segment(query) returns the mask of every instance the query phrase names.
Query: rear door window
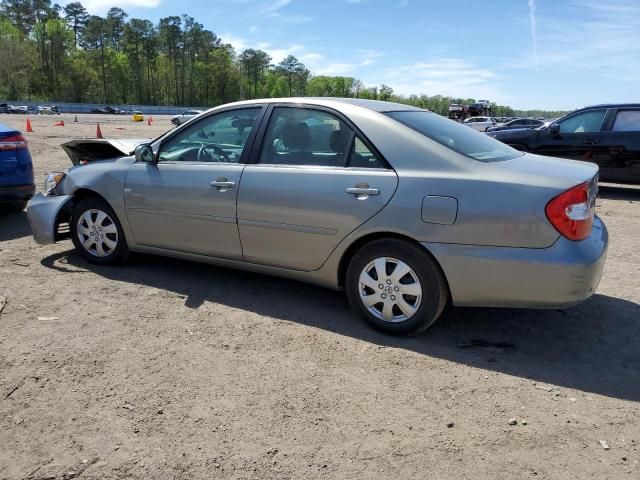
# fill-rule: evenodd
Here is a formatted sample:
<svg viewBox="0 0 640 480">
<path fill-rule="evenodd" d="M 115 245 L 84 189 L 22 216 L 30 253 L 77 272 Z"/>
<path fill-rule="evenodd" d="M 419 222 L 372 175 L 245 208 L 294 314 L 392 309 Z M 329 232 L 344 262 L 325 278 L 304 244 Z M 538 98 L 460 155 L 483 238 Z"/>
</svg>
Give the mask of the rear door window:
<svg viewBox="0 0 640 480">
<path fill-rule="evenodd" d="M 379 159 L 377 157 L 365 144 L 359 137 L 355 137 L 351 150 L 348 165 L 348 167 L 357 168 L 386 168 L 386 164 Z"/>
<path fill-rule="evenodd" d="M 259 163 L 265 164 L 319 166 L 344 167 L 353 141 L 354 133 L 350 127 L 337 117 L 327 111 L 304 108 L 275 107 L 271 116 L 265 135 L 260 156 Z"/>
<path fill-rule="evenodd" d="M 623 110 L 618 112 L 614 124 L 611 131 L 626 132 L 640 132 L 640 110 Z"/>
</svg>

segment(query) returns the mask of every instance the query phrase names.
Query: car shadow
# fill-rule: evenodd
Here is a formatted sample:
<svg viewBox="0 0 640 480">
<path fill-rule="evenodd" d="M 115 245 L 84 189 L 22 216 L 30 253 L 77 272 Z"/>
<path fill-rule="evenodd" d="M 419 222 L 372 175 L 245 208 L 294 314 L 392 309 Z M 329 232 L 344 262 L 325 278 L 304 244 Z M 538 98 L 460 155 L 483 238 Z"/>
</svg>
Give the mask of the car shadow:
<svg viewBox="0 0 640 480">
<path fill-rule="evenodd" d="M 118 267 L 97 266 L 86 262 L 81 256 L 70 250 L 46 257 L 41 262 L 43 266 L 59 271 L 73 273 L 90 271 L 113 281 L 128 282 L 166 290 L 184 297 L 187 308 L 197 308 L 206 301 L 256 313 L 268 317 L 285 320 L 359 339 L 376 345 L 404 349 L 425 355 L 471 366 L 487 371 L 499 372 L 531 380 L 627 400 L 640 401 L 640 305 L 630 301 L 605 295 L 597 295 L 581 305 L 569 310 L 545 310 L 470 308 L 450 308 L 436 325 L 426 333 L 416 337 L 402 338 L 385 335 L 371 329 L 352 313 L 343 293 L 279 278 L 179 260 L 136 254 L 126 266 Z"/>
<path fill-rule="evenodd" d="M 32 235 L 32 231 L 28 221 L 26 211 L 18 212 L 7 212 L 0 209 L 0 242 L 5 241 L 12 240 Z"/>
<path fill-rule="evenodd" d="M 607 184 L 598 183 L 598 198 L 617 200 L 640 201 L 640 185 Z"/>
</svg>

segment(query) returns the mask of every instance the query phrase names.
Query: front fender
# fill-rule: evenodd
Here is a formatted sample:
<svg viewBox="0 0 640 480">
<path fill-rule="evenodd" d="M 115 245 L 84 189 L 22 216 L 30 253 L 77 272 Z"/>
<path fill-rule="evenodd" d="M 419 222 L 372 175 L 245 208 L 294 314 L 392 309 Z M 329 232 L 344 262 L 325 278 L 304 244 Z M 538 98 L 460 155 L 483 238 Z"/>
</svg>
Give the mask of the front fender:
<svg viewBox="0 0 640 480">
<path fill-rule="evenodd" d="M 27 216 L 32 229 L 35 241 L 39 244 L 50 244 L 55 243 L 56 223 L 56 219 L 60 211 L 71 197 L 70 195 L 48 196 L 38 193 L 29 202 L 27 209 Z"/>
</svg>

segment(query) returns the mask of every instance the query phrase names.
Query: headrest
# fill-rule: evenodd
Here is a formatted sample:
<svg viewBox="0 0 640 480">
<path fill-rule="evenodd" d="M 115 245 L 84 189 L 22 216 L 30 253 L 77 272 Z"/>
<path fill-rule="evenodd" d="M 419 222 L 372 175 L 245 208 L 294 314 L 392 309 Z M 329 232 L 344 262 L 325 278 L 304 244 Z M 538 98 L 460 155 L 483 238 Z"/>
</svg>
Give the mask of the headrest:
<svg viewBox="0 0 640 480">
<path fill-rule="evenodd" d="M 285 147 L 289 149 L 294 149 L 301 150 L 308 149 L 311 145 L 311 137 L 308 126 L 303 123 L 300 123 L 288 126 L 285 126 L 282 139 Z"/>
<path fill-rule="evenodd" d="M 330 139 L 330 147 L 333 152 L 338 153 L 345 153 L 348 145 L 347 144 L 349 137 L 345 130 L 336 130 L 331 133 Z"/>
</svg>

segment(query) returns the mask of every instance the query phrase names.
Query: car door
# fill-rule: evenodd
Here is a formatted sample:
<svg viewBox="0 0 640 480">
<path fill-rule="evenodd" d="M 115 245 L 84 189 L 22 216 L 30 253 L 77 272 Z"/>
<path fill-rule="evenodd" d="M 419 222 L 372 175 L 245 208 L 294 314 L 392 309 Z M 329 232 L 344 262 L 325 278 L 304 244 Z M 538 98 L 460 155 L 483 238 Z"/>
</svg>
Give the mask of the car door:
<svg viewBox="0 0 640 480">
<path fill-rule="evenodd" d="M 238 196 L 238 224 L 245 261 L 306 271 L 317 270 L 346 236 L 377 213 L 389 202 L 397 187 L 397 175 L 375 150 L 373 146 L 361 136 L 345 118 L 330 110 L 319 107 L 308 107 L 277 105 L 270 110 L 268 123 L 264 122 L 261 146 L 254 148 L 254 163 L 248 164 L 244 170 Z"/>
<path fill-rule="evenodd" d="M 241 176 L 251 143 L 255 137 L 256 127 L 263 113 L 263 107 L 237 108 L 214 113 L 177 129 L 175 133 L 154 146 L 155 162 L 136 162 L 130 169 L 126 177 L 124 194 L 127 217 L 136 242 L 140 245 L 225 258 L 241 259 L 242 255 L 236 220 L 236 199 Z"/>
<path fill-rule="evenodd" d="M 605 181 L 640 183 L 640 108 L 620 108 L 611 115 L 606 127 L 601 134 L 601 142 L 602 152 L 599 160 L 600 170 L 600 178 Z"/>
<path fill-rule="evenodd" d="M 602 138 L 601 133 L 607 114 L 607 109 L 602 108 L 578 112 L 556 122 L 558 129 L 554 131 L 553 124 L 539 132 L 536 153 L 546 155 L 579 160 L 596 161 L 602 151 L 601 142 Z"/>
</svg>

